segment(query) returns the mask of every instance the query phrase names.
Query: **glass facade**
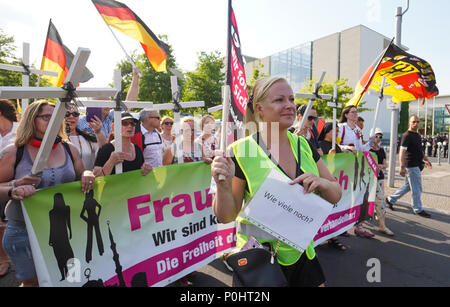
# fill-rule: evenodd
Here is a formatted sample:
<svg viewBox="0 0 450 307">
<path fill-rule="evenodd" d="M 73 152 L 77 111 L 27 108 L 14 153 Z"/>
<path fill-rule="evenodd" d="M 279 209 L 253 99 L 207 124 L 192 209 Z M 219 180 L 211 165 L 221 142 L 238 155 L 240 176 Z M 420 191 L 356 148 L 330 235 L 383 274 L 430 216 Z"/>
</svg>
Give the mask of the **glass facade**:
<svg viewBox="0 0 450 307">
<path fill-rule="evenodd" d="M 434 118 L 435 129 L 435 133 L 439 132 L 440 133 L 447 133 L 449 132 L 450 124 L 450 115 L 446 108 L 444 107 L 439 107 L 441 108 L 436 108 L 434 112 L 435 120 Z"/>
<path fill-rule="evenodd" d="M 303 86 L 305 82 L 310 79 L 312 72 L 311 73 L 312 61 L 312 55 L 311 51 L 312 47 L 312 41 L 301 45 L 278 53 L 270 56 L 270 76 L 280 76 L 286 78 L 293 89 L 294 93 L 298 92 Z"/>
</svg>

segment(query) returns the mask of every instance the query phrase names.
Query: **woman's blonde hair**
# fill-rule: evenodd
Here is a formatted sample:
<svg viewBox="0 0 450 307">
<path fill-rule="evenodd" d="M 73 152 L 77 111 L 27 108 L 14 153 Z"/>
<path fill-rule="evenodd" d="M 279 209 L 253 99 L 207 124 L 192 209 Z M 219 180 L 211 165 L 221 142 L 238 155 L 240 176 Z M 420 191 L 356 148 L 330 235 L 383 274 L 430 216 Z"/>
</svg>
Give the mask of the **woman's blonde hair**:
<svg viewBox="0 0 450 307">
<path fill-rule="evenodd" d="M 274 77 L 267 77 L 258 79 L 255 83 L 252 89 L 247 106 L 245 113 L 245 125 L 246 135 L 250 135 L 259 131 L 259 124 L 261 121 L 259 114 L 255 110 L 255 104 L 263 102 L 267 98 L 269 88 L 274 84 L 278 82 L 284 82 L 288 83 L 285 78 L 273 76 Z"/>
<path fill-rule="evenodd" d="M 203 131 L 204 126 L 206 121 L 209 119 L 211 119 L 215 124 L 215 120 L 213 116 L 209 115 L 206 115 L 202 117 L 201 122 L 201 130 Z"/>
<path fill-rule="evenodd" d="M 39 100 L 30 104 L 23 112 L 21 121 L 20 121 L 18 126 L 14 143 L 16 147 L 26 146 L 35 136 L 36 127 L 35 120 L 44 106 L 48 105 L 49 106 L 55 107 L 55 104 L 46 100 Z M 65 143 L 68 139 L 67 135 L 65 131 L 65 120 L 62 121 L 58 134 L 61 138 Z"/>
<path fill-rule="evenodd" d="M 165 120 L 170 119 L 173 123 L 174 121 L 174 119 L 172 117 L 168 116 L 164 116 L 163 118 L 162 116 L 161 123 L 162 124 L 163 124 Z"/>
</svg>

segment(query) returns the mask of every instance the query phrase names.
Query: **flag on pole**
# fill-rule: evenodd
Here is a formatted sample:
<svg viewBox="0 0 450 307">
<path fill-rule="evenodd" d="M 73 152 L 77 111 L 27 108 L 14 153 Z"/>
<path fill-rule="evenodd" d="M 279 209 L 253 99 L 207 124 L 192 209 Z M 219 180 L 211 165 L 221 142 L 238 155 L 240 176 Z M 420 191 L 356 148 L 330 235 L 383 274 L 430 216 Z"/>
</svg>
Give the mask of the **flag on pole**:
<svg viewBox="0 0 450 307">
<path fill-rule="evenodd" d="M 228 0 L 228 22 L 227 55 L 226 84 L 230 86 L 231 95 L 230 96 L 231 101 L 230 114 L 238 129 L 243 129 L 243 121 L 248 100 L 247 87 L 245 72 L 238 29 L 234 12 L 232 6 L 232 1 Z"/>
<path fill-rule="evenodd" d="M 383 76 L 386 76 L 386 86 L 383 94 L 392 96 L 392 101 L 396 102 L 411 101 L 423 98 L 431 98 L 438 95 L 439 92 L 436 86 L 436 80 L 434 72 L 431 66 L 427 61 L 406 52 L 391 42 L 390 44 L 367 70 L 356 86 L 355 95 L 347 104 L 358 106 L 366 91 L 369 89 L 379 92 Z"/>
<path fill-rule="evenodd" d="M 117 1 L 109 0 L 92 0 L 92 1 L 106 24 L 117 29 L 126 35 L 140 42 L 149 61 L 157 72 L 166 72 L 166 59 L 169 52 L 169 46 L 163 42 L 159 40 L 156 36 L 136 14 L 124 4 Z"/>
<path fill-rule="evenodd" d="M 61 87 L 64 83 L 66 77 L 74 58 L 74 54 L 64 45 L 60 36 L 56 28 L 50 19 L 41 65 L 41 70 L 53 71 L 58 73 L 58 76 L 49 76 L 43 75 L 42 77 L 48 80 L 54 87 Z M 92 78 L 93 75 L 86 67 L 79 82 L 86 82 Z"/>
</svg>

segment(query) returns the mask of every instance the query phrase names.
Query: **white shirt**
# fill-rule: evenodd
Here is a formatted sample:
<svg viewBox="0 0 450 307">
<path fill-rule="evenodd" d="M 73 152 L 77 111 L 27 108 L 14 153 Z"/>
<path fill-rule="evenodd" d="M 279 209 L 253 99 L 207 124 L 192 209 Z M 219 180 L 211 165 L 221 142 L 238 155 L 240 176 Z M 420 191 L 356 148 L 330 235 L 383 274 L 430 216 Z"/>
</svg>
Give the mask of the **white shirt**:
<svg viewBox="0 0 450 307">
<path fill-rule="evenodd" d="M 143 154 L 145 162 L 150 163 L 153 167 L 157 167 L 162 166 L 163 149 L 163 145 L 162 138 L 159 132 L 155 129 L 151 133 L 146 130 L 142 125 L 141 130 L 143 134 L 144 138 L 144 142 L 143 147 L 144 147 Z"/>
<path fill-rule="evenodd" d="M 80 154 L 83 164 L 86 170 L 91 170 L 93 169 L 98 149 L 98 143 L 92 142 L 90 142 L 80 135 L 76 135 L 78 136 L 69 136 L 69 140 L 71 144 L 75 146 L 78 150 Z"/>
<path fill-rule="evenodd" d="M 355 128 L 351 128 L 347 123 L 339 123 L 339 136 L 342 141 L 338 144 L 343 150 L 347 150 L 349 146 L 354 146 L 357 151 L 361 152 L 370 150 L 371 146 L 369 143 L 363 144 L 362 141 L 362 133 L 361 129 L 356 125 Z"/>
<path fill-rule="evenodd" d="M 0 150 L 2 150 L 8 145 L 13 143 L 13 138 L 15 137 L 18 124 L 17 122 L 13 122 L 13 125 L 11 131 L 4 136 L 3 137 L 0 133 Z"/>
</svg>

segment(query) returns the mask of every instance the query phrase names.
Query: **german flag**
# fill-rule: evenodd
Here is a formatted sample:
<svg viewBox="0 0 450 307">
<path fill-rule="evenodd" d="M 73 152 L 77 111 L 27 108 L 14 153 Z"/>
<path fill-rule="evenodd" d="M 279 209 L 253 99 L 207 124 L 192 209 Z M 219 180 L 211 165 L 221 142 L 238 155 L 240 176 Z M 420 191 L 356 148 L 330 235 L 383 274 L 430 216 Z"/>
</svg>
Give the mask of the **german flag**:
<svg viewBox="0 0 450 307">
<path fill-rule="evenodd" d="M 383 94 L 392 96 L 392 101 L 397 103 L 425 98 L 429 99 L 438 95 L 439 91 L 436 85 L 436 80 L 434 72 L 430 64 L 426 61 L 416 56 L 406 52 L 391 42 L 388 46 L 368 69 L 358 83 L 355 90 L 355 96 L 346 104 L 358 106 L 365 92 L 369 89 L 379 92 L 381 88 L 382 78 L 386 75 L 386 83 Z"/>
<path fill-rule="evenodd" d="M 50 20 L 41 66 L 41 70 L 53 71 L 58 73 L 58 77 L 48 76 L 42 76 L 46 79 L 55 87 L 60 87 L 63 85 L 71 65 L 74 58 L 73 54 L 62 42 L 62 40 L 56 28 Z M 86 68 L 85 69 L 80 82 L 85 82 L 93 77 L 92 73 Z"/>
<path fill-rule="evenodd" d="M 106 24 L 115 28 L 130 37 L 140 42 L 149 61 L 157 72 L 166 72 L 166 59 L 169 52 L 169 47 L 158 39 L 155 35 L 135 13 L 124 4 L 116 1 L 108 0 L 92 0 L 93 3 L 102 17 Z"/>
</svg>

